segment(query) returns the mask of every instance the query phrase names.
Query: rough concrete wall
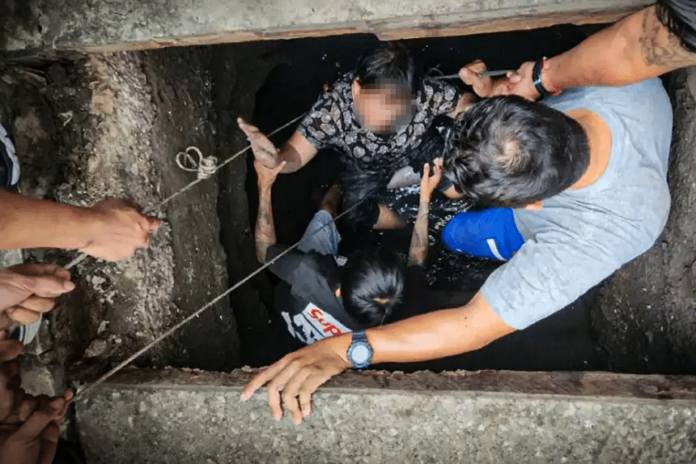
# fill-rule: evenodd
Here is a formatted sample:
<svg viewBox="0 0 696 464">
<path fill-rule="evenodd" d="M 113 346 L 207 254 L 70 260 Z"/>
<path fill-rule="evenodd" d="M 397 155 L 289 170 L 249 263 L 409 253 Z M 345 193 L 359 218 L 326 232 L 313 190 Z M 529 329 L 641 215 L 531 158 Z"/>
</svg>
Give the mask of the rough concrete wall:
<svg viewBox="0 0 696 464">
<path fill-rule="evenodd" d="M 195 179 L 195 173 L 182 172 L 173 161 L 176 153 L 192 145 L 198 146 L 205 155 L 216 155 L 210 79 L 208 71 L 210 55 L 180 48 L 156 53 L 92 55 L 86 60 L 51 65 L 48 69 L 12 67 L 0 83 L 3 123 L 12 130 L 22 166 L 22 188 L 25 193 L 87 206 L 107 197 L 127 197 L 147 208 Z M 92 378 L 112 361 L 123 359 L 227 288 L 226 256 L 219 242 L 220 226 L 217 214 L 218 185 L 214 177 L 171 202 L 161 213 L 166 222 L 152 238 L 150 247 L 119 263 L 104 263 L 90 258 L 73 270 L 78 289 L 62 301 L 47 321 L 56 341 L 42 338 L 38 351 L 52 356 L 42 364 L 58 363 L 73 378 Z M 227 370 L 239 365 L 239 349 L 234 318 L 226 302 L 206 312 L 139 362 L 161 365 L 192 366 L 215 370 Z M 33 260 L 66 264 L 75 253 L 39 250 L 31 253 Z"/>
<path fill-rule="evenodd" d="M 296 0 L 281 2 L 248 0 L 232 2 L 213 0 L 174 1 L 170 0 L 95 2 L 91 0 L 9 0 L 0 11 L 0 15 L 7 23 L 0 37 L 0 48 L 11 50 L 87 49 L 97 51 L 107 51 L 180 45 L 244 41 L 277 38 L 354 33 L 374 33 L 383 38 L 401 38 L 469 34 L 550 26 L 561 23 L 595 23 L 610 22 L 653 1 L 648 0 L 503 0 L 402 0 L 395 2 L 372 0 L 341 0 L 320 3 L 304 0 Z"/>
<path fill-rule="evenodd" d="M 696 157 L 694 153 L 694 141 L 696 137 L 696 69 L 690 68 L 673 74 L 669 85 L 674 111 L 674 126 L 669 175 L 672 204 L 669 218 L 664 233 L 649 252 L 625 266 L 611 278 L 603 290 L 594 321 L 601 343 L 607 350 L 616 370 L 629 372 L 696 374 L 696 241 Z"/>
<path fill-rule="evenodd" d="M 239 393 L 250 375 L 239 372 L 224 376 L 198 373 L 168 372 L 125 374 L 95 390 L 77 404 L 78 424 L 89 463 L 218 463 L 456 463 L 692 463 L 696 458 L 696 399 L 693 394 L 678 394 L 684 400 L 657 400 L 657 392 L 693 390 L 695 379 L 672 382 L 665 378 L 587 374 L 551 374 L 490 372 L 437 375 L 426 373 L 409 375 L 374 373 L 342 375 L 320 390 L 313 398 L 313 413 L 302 426 L 294 426 L 287 417 L 276 423 L 269 414 L 264 393 L 245 403 L 239 403 Z"/>
</svg>

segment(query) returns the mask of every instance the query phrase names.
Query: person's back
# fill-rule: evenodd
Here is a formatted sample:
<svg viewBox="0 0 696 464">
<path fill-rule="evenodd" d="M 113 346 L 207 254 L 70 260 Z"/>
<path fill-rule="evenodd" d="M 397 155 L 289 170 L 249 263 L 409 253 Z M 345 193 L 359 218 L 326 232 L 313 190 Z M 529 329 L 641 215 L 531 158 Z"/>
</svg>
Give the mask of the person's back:
<svg viewBox="0 0 696 464">
<path fill-rule="evenodd" d="M 541 210 L 514 209 L 515 222 L 526 243 L 514 256 L 509 263 L 496 271 L 484 285 L 482 292 L 491 305 L 511 314 L 507 323 L 520 329 L 569 304 L 591 287 L 608 276 L 622 265 L 648 250 L 655 242 L 665 225 L 670 207 L 670 196 L 666 178 L 672 128 L 672 113 L 668 97 L 658 78 L 636 84 L 616 88 L 602 87 L 578 88 L 548 100 L 544 104 L 565 113 L 580 109 L 588 110 L 601 117 L 611 131 L 611 154 L 605 170 L 595 182 L 584 188 L 567 190 L 544 201 Z M 544 282 L 531 291 L 519 292 L 517 286 L 510 283 L 520 280 Z"/>
</svg>

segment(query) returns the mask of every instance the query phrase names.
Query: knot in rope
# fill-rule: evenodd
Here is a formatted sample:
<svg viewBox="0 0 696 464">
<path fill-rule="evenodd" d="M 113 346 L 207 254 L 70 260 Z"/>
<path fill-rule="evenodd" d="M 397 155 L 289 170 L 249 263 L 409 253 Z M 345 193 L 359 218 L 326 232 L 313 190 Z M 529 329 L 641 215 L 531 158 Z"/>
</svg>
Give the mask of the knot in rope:
<svg viewBox="0 0 696 464">
<path fill-rule="evenodd" d="M 176 163 L 182 170 L 190 172 L 196 172 L 198 179 L 209 179 L 217 170 L 217 158 L 212 156 L 206 157 L 203 156 L 201 151 L 197 147 L 193 146 L 188 148 L 183 152 L 176 153 Z M 192 153 L 197 155 L 197 159 L 192 156 Z"/>
</svg>

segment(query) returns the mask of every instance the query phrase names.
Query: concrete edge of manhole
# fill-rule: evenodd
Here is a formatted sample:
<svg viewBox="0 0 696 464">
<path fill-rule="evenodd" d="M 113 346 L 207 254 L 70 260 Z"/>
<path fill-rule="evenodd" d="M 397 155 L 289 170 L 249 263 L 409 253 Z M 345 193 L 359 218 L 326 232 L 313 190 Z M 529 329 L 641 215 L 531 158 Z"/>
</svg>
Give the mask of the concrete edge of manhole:
<svg viewBox="0 0 696 464">
<path fill-rule="evenodd" d="M 384 393 L 406 391 L 418 394 L 457 393 L 472 395 L 518 395 L 539 397 L 611 399 L 616 400 L 624 399 L 696 404 L 696 377 L 689 376 L 638 375 L 601 372 L 524 372 L 487 370 L 483 371 L 459 371 L 438 373 L 423 371 L 410 374 L 381 371 L 347 372 L 329 381 L 320 391 L 327 393 L 355 393 L 359 392 Z M 96 393 L 115 389 L 174 389 L 178 390 L 207 389 L 240 391 L 259 370 L 244 368 L 227 373 L 172 368 L 154 369 L 143 369 L 129 368 L 118 373 L 92 391 Z"/>
</svg>

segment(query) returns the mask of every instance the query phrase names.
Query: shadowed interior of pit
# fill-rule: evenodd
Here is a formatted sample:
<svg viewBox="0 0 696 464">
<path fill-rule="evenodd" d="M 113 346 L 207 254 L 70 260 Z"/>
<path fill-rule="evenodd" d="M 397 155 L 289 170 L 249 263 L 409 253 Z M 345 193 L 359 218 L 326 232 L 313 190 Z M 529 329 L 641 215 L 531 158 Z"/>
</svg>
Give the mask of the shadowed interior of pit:
<svg viewBox="0 0 696 464">
<path fill-rule="evenodd" d="M 602 370 L 607 368 L 605 357 L 595 342 L 590 317 L 590 310 L 595 292 L 591 291 L 573 305 L 523 331 L 515 333 L 476 352 L 432 362 L 384 367 L 408 371 L 424 369 L 438 370 L 467 369 L 560 370 Z M 277 44 L 277 50 L 285 56 L 284 63 L 273 70 L 256 96 L 254 122 L 265 134 L 308 110 L 322 91 L 324 84 L 329 84 L 343 73 L 351 70 L 362 50 L 377 41 L 373 36 L 345 36 L 327 38 L 294 40 Z M 513 69 L 522 62 L 556 54 L 574 46 L 601 26 L 584 27 L 561 26 L 541 30 L 452 38 L 404 41 L 424 71 L 436 67 L 444 74 L 456 73 L 462 65 L 480 58 L 492 69 Z M 433 293 L 427 311 L 459 306 L 467 302 L 499 263 L 450 253 L 440 242 L 439 233 L 447 220 L 463 206 L 448 203 L 442 198 L 434 200 L 430 222 L 430 252 L 428 260 L 428 277 Z M 292 244 L 298 241 L 316 209 L 323 194 L 336 179 L 341 165 L 335 152 L 324 150 L 298 173 L 280 176 L 273 189 L 273 204 L 278 243 Z M 339 228 L 343 234 L 341 252 L 345 255 L 360 247 L 381 246 L 392 247 L 405 254 L 408 248 L 412 226 L 397 232 L 368 234 L 360 237 L 349 236 L 347 228 L 339 222 Z M 266 351 L 259 359 L 260 364 L 274 361 L 287 352 L 302 346 L 290 336 L 281 317 L 273 316 Z M 418 194 L 416 188 L 407 188 L 391 193 L 391 206 L 413 220 L 417 208 Z M 247 191 L 250 204 L 250 224 L 255 223 L 258 200 L 252 158 L 248 159 Z M 278 147 L 294 131 L 293 126 L 273 138 Z M 269 308 L 273 301 L 267 296 Z"/>
</svg>

